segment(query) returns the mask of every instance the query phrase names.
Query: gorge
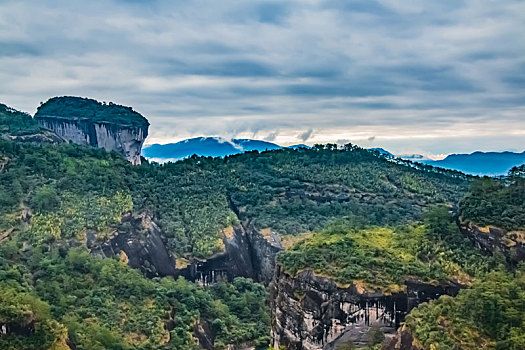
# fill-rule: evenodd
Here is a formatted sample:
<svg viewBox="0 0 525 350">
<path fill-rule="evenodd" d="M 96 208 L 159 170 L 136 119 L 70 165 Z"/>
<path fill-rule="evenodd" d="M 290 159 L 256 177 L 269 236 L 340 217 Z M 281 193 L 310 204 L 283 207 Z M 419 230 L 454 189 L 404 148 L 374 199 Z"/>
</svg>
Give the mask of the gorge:
<svg viewBox="0 0 525 350">
<path fill-rule="evenodd" d="M 0 310 L 13 310 L 0 315 L 0 347 L 8 349 L 73 349 L 246 349 L 287 348 L 291 350 L 332 350 L 355 347 L 391 350 L 429 350 L 433 344 L 455 344 L 466 339 L 460 349 L 491 348 L 496 341 L 519 343 L 520 339 L 509 335 L 520 330 L 513 315 L 522 312 L 521 298 L 513 296 L 521 290 L 519 265 L 523 258 L 523 181 L 519 167 L 504 179 L 478 179 L 456 172 L 392 158 L 349 144 L 342 147 L 332 144 L 303 148 L 244 153 L 220 158 L 194 157 L 175 163 L 138 162 L 141 135 L 147 134 L 147 122 L 129 108 L 80 98 L 56 98 L 41 106 L 35 118 L 7 107 L 0 109 L 0 284 Z M 135 139 L 131 154 L 125 150 L 127 128 Z M 484 322 L 498 316 L 499 322 Z"/>
</svg>

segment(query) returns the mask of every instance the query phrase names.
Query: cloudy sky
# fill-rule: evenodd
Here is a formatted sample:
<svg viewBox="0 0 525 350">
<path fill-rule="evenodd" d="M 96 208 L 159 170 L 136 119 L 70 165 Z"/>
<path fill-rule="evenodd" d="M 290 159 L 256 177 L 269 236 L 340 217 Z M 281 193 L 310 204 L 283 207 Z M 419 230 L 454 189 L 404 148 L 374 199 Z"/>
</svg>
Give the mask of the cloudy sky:
<svg viewBox="0 0 525 350">
<path fill-rule="evenodd" d="M 18 109 L 33 113 L 40 102 L 57 95 L 79 95 L 132 106 L 151 121 L 149 143 L 168 143 L 195 136 L 251 137 L 284 144 L 351 141 L 365 147 L 383 147 L 397 153 L 440 154 L 478 150 L 525 150 L 525 1 L 395 0 L 304 0 L 300 1 L 222 0 L 218 1 L 118 0 L 96 1 L 64 0 L 46 1 L 0 0 L 0 101 Z"/>
</svg>

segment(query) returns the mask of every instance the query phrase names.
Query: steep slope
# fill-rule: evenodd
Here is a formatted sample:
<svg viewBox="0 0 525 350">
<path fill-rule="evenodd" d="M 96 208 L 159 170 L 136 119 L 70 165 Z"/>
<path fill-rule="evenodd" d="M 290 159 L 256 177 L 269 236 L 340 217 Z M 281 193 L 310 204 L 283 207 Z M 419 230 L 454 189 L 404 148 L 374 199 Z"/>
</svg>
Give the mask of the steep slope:
<svg viewBox="0 0 525 350">
<path fill-rule="evenodd" d="M 269 284 L 275 269 L 275 256 L 289 237 L 322 229 L 335 220 L 356 228 L 363 228 L 370 225 L 405 225 L 422 218 L 423 211 L 433 204 L 453 202 L 467 187 L 470 179 L 464 175 L 415 164 L 398 162 L 349 144 L 342 148 L 329 145 L 306 149 L 285 149 L 262 153 L 250 152 L 221 159 L 193 158 L 174 164 L 145 164 L 134 166 L 112 151 L 68 143 L 54 145 L 25 143 L 3 137 L 0 141 L 0 153 L 3 160 L 0 172 L 0 289 L 10 286 L 49 305 L 52 313 L 48 319 L 63 326 L 67 333 L 47 337 L 74 348 L 160 348 L 164 346 L 176 349 L 264 346 L 269 336 L 269 319 L 264 286 L 236 277 L 241 275 Z M 33 341 L 35 333 L 30 329 L 21 341 Z M 206 287 L 172 278 L 182 276 Z"/>
<path fill-rule="evenodd" d="M 0 103 L 0 134 L 3 139 L 14 140 L 20 142 L 55 143 L 64 141 L 54 133 L 47 130 L 39 126 L 37 122 L 28 114 L 17 110 Z"/>
<path fill-rule="evenodd" d="M 512 168 L 507 179 L 499 180 L 486 178 L 475 181 L 466 195 L 460 202 L 458 223 L 461 231 L 475 246 L 488 255 L 486 259 L 491 259 L 497 263 L 489 274 L 481 274 L 470 288 L 460 292 L 456 298 L 442 297 L 427 304 L 423 304 L 406 316 L 406 322 L 395 337 L 384 345 L 384 349 L 496 349 L 521 349 L 525 347 L 525 326 L 521 317 L 525 312 L 525 282 L 522 263 L 525 259 L 525 218 L 522 213 L 525 202 L 525 166 Z"/>
<path fill-rule="evenodd" d="M 107 104 L 85 98 L 64 96 L 52 98 L 38 108 L 35 119 L 41 126 L 53 131 L 61 137 L 76 144 L 93 146 L 99 148 L 103 148 L 108 151 L 114 151 L 120 154 L 133 164 L 140 164 L 140 157 L 142 145 L 148 134 L 149 123 L 145 118 L 130 107 L 125 107 L 111 103 Z"/>
<path fill-rule="evenodd" d="M 510 262 L 517 264 L 525 260 L 525 204 L 525 165 L 511 169 L 508 176 L 504 181 L 486 178 L 473 182 L 469 192 L 459 203 L 460 217 L 460 225 L 463 232 L 477 244 L 479 248 L 492 253 L 502 252 Z"/>
<path fill-rule="evenodd" d="M 396 340 L 401 343 L 402 337 L 413 339 L 418 346 L 413 348 L 409 342 L 404 349 L 458 349 L 462 350 L 479 349 L 523 349 L 525 345 L 525 326 L 521 317 L 525 312 L 525 277 L 523 271 L 518 271 L 513 273 L 495 272 L 474 284 L 472 288 L 461 291 L 455 298 L 445 296 L 431 302 L 422 305 L 412 311 L 407 317 L 405 326 Z M 395 340 L 384 349 L 397 349 Z"/>
<path fill-rule="evenodd" d="M 286 345 L 288 349 L 334 349 L 342 344 L 365 345 L 373 343 L 378 334 L 384 333 L 387 338 L 391 338 L 410 310 L 420 304 L 443 295 L 456 295 L 460 288 L 469 286 L 472 280 L 485 274 L 498 265 L 498 260 L 481 253 L 461 234 L 450 216 L 446 207 L 437 207 L 428 212 L 424 226 L 402 226 L 395 229 L 378 227 L 359 230 L 343 225 L 335 225 L 312 235 L 307 235 L 278 256 L 278 265 L 276 277 L 271 286 L 272 314 L 272 341 L 274 346 Z"/>
</svg>

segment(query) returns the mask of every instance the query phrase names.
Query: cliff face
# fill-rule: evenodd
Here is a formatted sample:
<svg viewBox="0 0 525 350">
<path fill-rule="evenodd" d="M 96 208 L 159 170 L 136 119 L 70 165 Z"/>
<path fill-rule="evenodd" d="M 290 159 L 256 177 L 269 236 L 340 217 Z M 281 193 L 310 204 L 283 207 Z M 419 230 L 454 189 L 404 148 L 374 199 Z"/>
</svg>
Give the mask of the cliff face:
<svg viewBox="0 0 525 350">
<path fill-rule="evenodd" d="M 460 287 L 452 285 L 437 286 L 411 281 L 406 281 L 406 293 L 383 294 L 379 291 L 370 293 L 365 291 L 357 285 L 352 284 L 348 287 L 340 287 L 331 279 L 314 275 L 312 271 L 306 270 L 293 277 L 285 273 L 277 265 L 275 277 L 270 287 L 270 299 L 272 314 L 272 347 L 277 348 L 284 345 L 290 350 L 335 350 L 339 345 L 351 342 L 358 346 L 367 344 L 375 331 L 379 329 L 387 338 L 394 338 L 396 330 L 404 319 L 407 312 L 420 303 L 436 298 L 444 294 L 456 295 Z"/>
<path fill-rule="evenodd" d="M 87 231 L 87 246 L 93 255 L 99 255 L 105 257 L 112 257 L 118 255 L 127 260 L 128 265 L 134 268 L 141 270 L 146 276 L 150 277 L 176 275 L 175 260 L 166 247 L 162 233 L 149 214 L 143 213 L 140 215 L 127 214 L 122 217 L 122 222 L 118 229 L 107 239 L 103 241 L 98 240 L 96 231 Z"/>
<path fill-rule="evenodd" d="M 516 264 L 525 260 L 525 232 L 521 231 L 507 231 L 501 228 L 493 227 L 481 227 L 471 223 L 460 225 L 460 229 L 466 236 L 470 238 L 479 249 L 486 251 L 490 253 L 501 252 L 511 264 Z"/>
<path fill-rule="evenodd" d="M 202 261 L 193 262 L 186 267 L 181 269 L 177 269 L 176 275 L 183 275 L 186 279 L 205 285 L 217 282 L 218 279 L 232 280 L 236 277 L 247 277 L 267 285 L 270 283 L 274 272 L 275 264 L 275 256 L 282 248 L 278 236 L 265 237 L 251 225 L 240 225 L 234 228 L 232 237 L 225 237 L 223 241 L 225 248 L 223 252 Z"/>
<path fill-rule="evenodd" d="M 87 145 L 99 148 L 103 148 L 108 151 L 114 151 L 122 155 L 133 164 L 136 165 L 141 163 L 140 155 L 142 146 L 148 134 L 148 126 L 135 126 L 121 125 L 104 122 L 94 122 L 88 119 L 80 118 L 66 118 L 50 116 L 44 116 L 36 114 L 35 118 L 41 126 L 53 131 L 62 138 L 71 142 L 82 145 Z"/>
<path fill-rule="evenodd" d="M 204 260 L 198 260 L 187 263 L 186 266 L 178 266 L 175 258 L 167 247 L 166 240 L 161 230 L 149 214 L 144 213 L 140 215 L 125 214 L 122 218 L 122 223 L 111 235 L 103 240 L 98 240 L 96 231 L 88 231 L 87 236 L 87 246 L 93 254 L 106 257 L 123 256 L 131 267 L 141 270 L 147 277 L 168 276 L 182 276 L 201 285 L 206 285 L 214 283 L 221 279 L 230 281 L 239 276 L 251 278 L 268 285 L 273 275 L 276 255 L 281 249 L 279 237 L 274 234 L 269 237 L 265 237 L 251 225 L 239 225 L 233 228 L 232 234 L 223 238 L 224 251 Z"/>
<path fill-rule="evenodd" d="M 410 331 L 406 326 L 401 326 L 398 330 L 395 336 L 385 341 L 382 345 L 382 350 L 425 350 L 422 346 L 421 347 Z"/>
</svg>

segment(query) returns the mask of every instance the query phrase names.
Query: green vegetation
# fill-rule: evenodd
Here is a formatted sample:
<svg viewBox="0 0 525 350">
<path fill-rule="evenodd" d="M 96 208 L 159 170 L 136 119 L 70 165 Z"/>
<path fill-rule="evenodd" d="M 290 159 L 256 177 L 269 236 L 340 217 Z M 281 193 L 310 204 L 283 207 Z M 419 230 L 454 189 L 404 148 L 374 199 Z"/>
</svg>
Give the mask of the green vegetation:
<svg viewBox="0 0 525 350">
<path fill-rule="evenodd" d="M 31 220 L 31 228 L 28 240 L 34 242 L 50 242 L 62 239 L 76 238 L 80 240 L 85 240 L 86 236 L 86 229 L 92 229 L 96 231 L 98 238 L 102 240 L 109 235 L 110 231 L 116 227 L 120 222 L 123 214 L 132 210 L 133 204 L 130 195 L 118 192 L 111 197 L 87 195 L 82 198 L 66 193 L 60 198 L 53 196 L 48 198 L 49 190 L 45 186 L 36 191 L 35 197 L 35 201 L 49 206 L 60 200 L 60 207 L 55 211 L 48 213 L 35 215 Z M 42 200 L 42 188 L 46 195 Z"/>
<path fill-rule="evenodd" d="M 329 223 L 344 217 L 358 225 L 379 225 L 405 223 L 421 219 L 423 209 L 430 204 L 451 202 L 457 194 L 465 190 L 467 179 L 454 172 L 439 172 L 430 167 L 416 168 L 391 162 L 372 153 L 354 146 L 341 150 L 321 146 L 312 150 L 303 149 L 244 154 L 223 159 L 194 158 L 174 164 L 146 164 L 133 166 L 117 156 L 98 149 L 91 149 L 69 144 L 33 146 L 0 140 L 0 154 L 5 164 L 0 175 L 0 227 L 7 227 L 1 223 L 27 206 L 35 214 L 62 216 L 67 208 L 80 207 L 84 198 L 112 197 L 118 192 L 132 197 L 135 212 L 146 211 L 154 213 L 168 241 L 168 245 L 177 256 L 190 259 L 208 257 L 221 249 L 222 230 L 238 220 L 233 211 L 238 211 L 240 220 L 248 220 L 260 229 L 269 227 L 282 234 L 294 234 L 321 229 Z"/>
<path fill-rule="evenodd" d="M 469 284 L 472 277 L 483 275 L 493 268 L 498 266 L 499 262 L 496 258 L 485 256 L 475 249 L 468 239 L 461 235 L 451 218 L 446 207 L 441 206 L 429 211 L 426 216 L 425 225 L 407 225 L 394 228 L 384 228 L 376 227 L 361 229 L 355 229 L 343 224 L 335 224 L 320 232 L 309 236 L 278 256 L 278 261 L 286 272 L 293 274 L 305 269 L 311 269 L 321 275 L 332 277 L 340 284 L 347 284 L 354 281 L 363 282 L 366 287 L 379 288 L 385 291 L 398 291 L 404 289 L 404 281 L 408 278 L 414 278 L 424 282 L 439 283 L 453 279 L 461 283 Z"/>
<path fill-rule="evenodd" d="M 407 315 L 406 326 L 422 346 L 426 349 L 444 350 L 453 349 L 504 349 L 517 350 L 525 348 L 525 277 L 525 270 L 522 264 L 513 273 L 500 268 L 487 274 L 482 274 L 469 289 L 462 290 L 457 297 L 443 296 L 436 300 L 422 304 Z M 462 220 L 471 221 L 479 225 L 493 225 L 510 230 L 525 228 L 525 218 L 523 210 L 525 202 L 525 166 L 512 168 L 505 179 L 483 178 L 473 182 L 469 191 L 460 203 L 460 215 Z M 440 226 L 441 220 L 437 217 L 430 223 L 435 227 Z M 493 258 L 503 262 L 503 257 Z"/>
<path fill-rule="evenodd" d="M 486 177 L 473 182 L 469 192 L 460 202 L 460 212 L 462 220 L 468 220 L 480 225 L 495 225 L 506 229 L 513 230 L 525 229 L 525 186 L 525 165 L 511 169 L 508 176 L 504 179 L 496 179 Z"/>
<path fill-rule="evenodd" d="M 525 299 L 522 274 L 511 277 L 504 272 L 490 273 L 495 269 L 503 271 L 503 257 L 483 255 L 459 232 L 447 208 L 467 191 L 471 178 L 455 172 L 399 160 L 392 160 L 349 144 L 341 149 L 334 145 L 318 145 L 312 149 L 282 150 L 261 153 L 253 152 L 220 159 L 196 157 L 174 164 L 148 164 L 133 166 L 116 154 L 69 144 L 23 144 L 0 137 L 0 326 L 8 327 L 8 334 L 0 337 L 1 349 L 196 349 L 196 334 L 206 332 L 218 349 L 244 342 L 263 347 L 268 344 L 269 326 L 265 287 L 242 278 L 204 288 L 181 279 L 163 278 L 148 279 L 126 265 L 126 257 L 106 259 L 92 257 L 84 246 L 89 231 L 103 242 L 121 225 L 121 217 L 128 212 L 149 212 L 159 224 L 169 248 L 177 258 L 206 258 L 221 250 L 225 227 L 251 223 L 258 229 L 270 228 L 283 235 L 297 235 L 298 244 L 279 256 L 279 263 L 291 274 L 310 268 L 343 284 L 358 281 L 366 287 L 398 292 L 407 277 L 437 284 L 452 279 L 474 288 L 461 292 L 457 299 L 443 298 L 414 310 L 406 324 L 425 346 L 479 346 L 516 349 L 523 347 L 522 304 Z M 460 204 L 461 218 L 481 224 L 495 224 L 509 229 L 524 228 L 524 169 L 520 166 L 504 180 L 482 179 L 475 182 Z M 141 126 L 148 121 L 129 108 L 76 97 L 53 98 L 39 108 L 38 116 L 83 117 L 99 121 Z M 3 134 L 29 135 L 40 130 L 31 116 L 1 106 L 0 129 Z"/>
<path fill-rule="evenodd" d="M 29 349 L 45 349 L 64 350 L 70 348 L 66 345 L 67 335 L 67 329 L 51 317 L 49 305 L 38 298 L 30 294 L 22 292 L 10 286 L 0 285 L 0 325 L 8 327 L 11 332 L 5 335 L 0 336 L 0 347 L 6 350 Z M 30 331 L 28 330 L 33 330 L 33 334 L 29 337 L 23 333 Z"/>
<path fill-rule="evenodd" d="M 365 225 L 381 225 L 405 223 L 421 219 L 424 208 L 432 204 L 452 202 L 458 193 L 462 193 L 467 185 L 467 178 L 455 172 L 440 172 L 431 167 L 408 164 L 397 164 L 374 153 L 349 144 L 342 149 L 329 145 L 317 145 L 314 149 L 286 150 L 267 152 L 258 155 L 252 153 L 231 157 L 225 162 L 229 169 L 232 184 L 237 184 L 236 188 L 229 190 L 233 203 L 260 228 L 270 227 L 281 234 L 294 234 L 318 230 L 335 220 L 345 217 L 351 217 L 351 221 Z"/>
<path fill-rule="evenodd" d="M 123 106 L 109 102 L 109 104 L 99 102 L 92 99 L 77 97 L 66 96 L 62 97 L 55 97 L 50 99 L 46 102 L 38 107 L 35 118 L 50 116 L 71 119 L 77 118 L 82 119 L 86 118 L 94 122 L 102 122 L 135 126 L 145 126 L 149 125 L 148 120 L 130 107 Z"/>
<path fill-rule="evenodd" d="M 149 280 L 117 259 L 104 259 L 92 257 L 87 250 L 79 248 L 69 249 L 63 245 L 49 253 L 44 246 L 32 249 L 30 253 L 20 254 L 21 244 L 14 240 L 0 246 L 0 323 L 10 325 L 12 332 L 8 337 L 0 337 L 0 348 L 5 349 L 69 349 L 64 343 L 65 338 L 78 349 L 94 350 L 99 349 L 191 349 L 198 348 L 193 331 L 194 324 L 205 323 L 211 325 L 211 335 L 218 349 L 227 344 L 251 341 L 255 344 L 265 345 L 268 341 L 269 319 L 265 305 L 265 288 L 249 280 L 238 277 L 232 284 L 220 283 L 209 289 L 204 289 L 182 279 L 174 280 L 170 278 Z M 16 327 L 34 325 L 35 331 L 28 334 Z"/>
<path fill-rule="evenodd" d="M 38 125 L 29 114 L 15 110 L 5 105 L 0 103 L 0 134 L 6 135 L 18 136 L 35 133 L 40 131 L 40 127 Z"/>
<path fill-rule="evenodd" d="M 525 272 L 518 271 L 514 274 L 507 274 L 500 272 L 491 273 L 484 279 L 475 283 L 472 288 L 461 291 L 457 297 L 443 296 L 436 300 L 422 304 L 408 315 L 406 319 L 406 325 L 420 343 L 427 349 L 445 350 L 452 349 L 498 349 L 519 350 L 525 348 L 525 321 L 523 317 L 525 313 Z"/>
</svg>

